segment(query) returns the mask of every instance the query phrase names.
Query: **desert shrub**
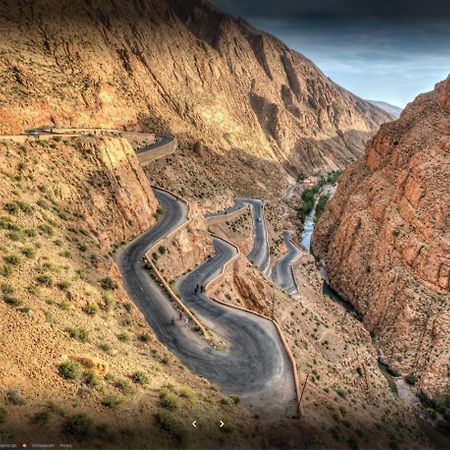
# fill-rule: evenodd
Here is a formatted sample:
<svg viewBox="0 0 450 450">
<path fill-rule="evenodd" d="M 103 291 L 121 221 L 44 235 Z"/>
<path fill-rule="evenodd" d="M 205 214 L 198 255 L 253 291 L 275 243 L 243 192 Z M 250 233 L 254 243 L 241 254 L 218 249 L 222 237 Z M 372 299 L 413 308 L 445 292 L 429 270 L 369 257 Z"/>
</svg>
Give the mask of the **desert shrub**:
<svg viewBox="0 0 450 450">
<path fill-rule="evenodd" d="M 138 340 L 140 340 L 142 342 L 148 342 L 150 339 L 150 335 L 147 333 L 142 333 L 138 335 Z"/>
<path fill-rule="evenodd" d="M 174 417 L 168 412 L 164 410 L 159 410 L 154 415 L 156 422 L 159 427 L 165 431 L 175 440 L 178 445 L 182 446 L 186 445 L 188 437 L 187 431 L 181 422 Z"/>
<path fill-rule="evenodd" d="M 191 399 L 193 396 L 193 392 L 190 388 L 186 387 L 182 387 L 181 389 L 180 387 L 178 394 L 179 392 L 180 397 L 186 398 L 187 399 Z"/>
<path fill-rule="evenodd" d="M 0 267 L 0 275 L 6 278 L 10 276 L 12 273 L 12 268 L 10 265 L 6 264 L 4 264 L 4 265 Z"/>
<path fill-rule="evenodd" d="M 70 435 L 75 439 L 79 441 L 87 439 L 91 437 L 93 433 L 94 429 L 93 423 L 91 419 L 87 415 L 83 413 L 79 413 L 68 417 L 64 423 L 63 427 L 63 431 Z"/>
<path fill-rule="evenodd" d="M 23 255 L 30 259 L 34 257 L 36 253 L 35 249 L 32 247 L 24 247 L 21 251 Z"/>
<path fill-rule="evenodd" d="M 62 300 L 64 301 L 61 301 L 58 305 L 61 310 L 68 310 L 70 307 L 70 303 L 68 301 Z"/>
<path fill-rule="evenodd" d="M 12 307 L 19 307 L 22 303 L 22 301 L 8 294 L 9 295 L 4 295 L 3 299 L 6 304 Z"/>
<path fill-rule="evenodd" d="M 87 304 L 82 307 L 82 311 L 86 313 L 87 314 L 92 316 L 96 314 L 98 309 L 96 305 L 94 304 Z"/>
<path fill-rule="evenodd" d="M 417 381 L 417 377 L 415 375 L 409 374 L 404 377 L 406 383 L 410 384 L 411 385 L 415 385 L 415 384 Z"/>
<path fill-rule="evenodd" d="M 115 307 L 115 302 L 114 298 L 111 293 L 112 292 L 106 291 L 103 293 L 104 309 L 107 311 L 109 311 Z"/>
<path fill-rule="evenodd" d="M 237 395 L 231 395 L 228 397 L 230 397 L 235 405 L 238 405 L 240 402 L 240 397 Z"/>
<path fill-rule="evenodd" d="M 4 208 L 9 214 L 13 214 L 14 215 L 18 213 L 20 209 L 18 204 L 14 202 L 9 202 L 4 205 Z"/>
<path fill-rule="evenodd" d="M 53 283 L 53 280 L 51 276 L 46 274 L 41 274 L 43 275 L 39 275 L 36 279 L 37 282 L 42 285 L 47 287 L 51 287 Z"/>
<path fill-rule="evenodd" d="M 118 288 L 118 284 L 112 278 L 108 276 L 108 277 L 103 278 L 100 282 L 102 288 L 106 290 L 114 290 Z"/>
<path fill-rule="evenodd" d="M 99 385 L 100 381 L 100 377 L 92 370 L 88 370 L 84 372 L 83 377 L 83 382 L 87 385 L 93 388 L 97 387 Z"/>
<path fill-rule="evenodd" d="M 25 400 L 22 395 L 19 389 L 17 388 L 9 388 L 6 394 L 6 397 L 8 402 L 14 405 L 21 405 L 25 404 Z"/>
<path fill-rule="evenodd" d="M 161 357 L 161 363 L 165 365 L 168 365 L 169 364 L 169 360 L 165 355 L 162 359 Z"/>
<path fill-rule="evenodd" d="M 25 235 L 22 231 L 18 230 L 19 231 L 12 231 L 8 233 L 7 234 L 7 238 L 12 241 L 18 242 L 22 242 L 25 241 Z"/>
<path fill-rule="evenodd" d="M 38 228 L 45 234 L 48 236 L 52 236 L 54 233 L 53 225 L 52 227 L 50 224 L 44 223 L 42 224 L 40 224 Z"/>
<path fill-rule="evenodd" d="M 223 405 L 229 405 L 229 401 L 226 397 L 222 397 L 219 401 L 220 404 Z"/>
<path fill-rule="evenodd" d="M 89 338 L 88 333 L 86 330 L 79 328 L 67 328 L 66 331 L 70 336 L 71 337 L 83 343 L 89 342 Z"/>
<path fill-rule="evenodd" d="M 5 408 L 1 406 L 0 407 L 0 424 L 3 424 L 6 420 L 7 416 L 7 412 Z"/>
<path fill-rule="evenodd" d="M 63 281 L 58 282 L 56 286 L 57 286 L 57 288 L 63 291 L 67 291 L 70 287 L 70 282 L 66 280 L 61 280 Z"/>
<path fill-rule="evenodd" d="M 101 403 L 102 403 L 102 405 L 112 409 L 117 409 L 118 407 L 122 402 L 120 398 L 113 394 L 107 394 L 103 399 Z"/>
<path fill-rule="evenodd" d="M 143 385 L 148 383 L 149 382 L 149 378 L 147 374 L 145 372 L 141 371 L 137 371 L 132 374 L 131 378 L 133 382 Z"/>
<path fill-rule="evenodd" d="M 131 340 L 131 338 L 130 334 L 126 332 L 123 332 L 118 335 L 118 339 L 122 342 L 127 342 Z"/>
<path fill-rule="evenodd" d="M 44 410 L 36 413 L 30 418 L 30 422 L 33 424 L 40 425 L 44 425 L 48 423 L 50 418 L 50 414 L 48 410 Z"/>
<path fill-rule="evenodd" d="M 131 303 L 124 303 L 123 306 L 128 313 L 130 313 L 132 309 L 132 307 Z"/>
<path fill-rule="evenodd" d="M 11 285 L 7 283 L 2 283 L 0 286 L 0 291 L 5 294 L 10 294 L 14 293 L 14 287 Z"/>
<path fill-rule="evenodd" d="M 344 389 L 340 388 L 336 388 L 335 391 L 338 395 L 344 399 L 346 398 L 346 393 Z"/>
<path fill-rule="evenodd" d="M 128 381 L 129 380 L 123 379 L 116 379 L 114 383 L 114 386 L 118 388 L 122 393 L 126 395 L 130 395 L 133 391 L 132 387 Z"/>
<path fill-rule="evenodd" d="M 18 266 L 20 263 L 20 259 L 17 255 L 11 254 L 4 257 L 4 261 L 8 264 L 12 266 Z"/>
<path fill-rule="evenodd" d="M 164 246 L 160 246 L 158 249 L 159 253 L 163 255 L 164 254 L 165 254 L 167 250 Z"/>
<path fill-rule="evenodd" d="M 63 363 L 58 366 L 58 371 L 60 375 L 64 378 L 69 380 L 73 380 L 77 379 L 80 375 L 82 370 L 81 366 L 78 362 L 74 361 L 69 361 Z"/>
<path fill-rule="evenodd" d="M 176 397 L 170 392 L 165 390 L 160 393 L 160 406 L 167 409 L 172 410 L 173 410 L 177 409 L 178 405 L 178 403 Z"/>
</svg>

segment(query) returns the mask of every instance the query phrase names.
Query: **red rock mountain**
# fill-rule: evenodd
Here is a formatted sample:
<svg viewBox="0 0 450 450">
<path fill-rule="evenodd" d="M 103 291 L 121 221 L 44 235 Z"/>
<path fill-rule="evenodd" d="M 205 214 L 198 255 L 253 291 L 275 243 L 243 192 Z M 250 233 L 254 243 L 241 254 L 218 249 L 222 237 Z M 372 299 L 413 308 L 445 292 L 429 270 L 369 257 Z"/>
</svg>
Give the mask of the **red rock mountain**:
<svg viewBox="0 0 450 450">
<path fill-rule="evenodd" d="M 321 217 L 314 233 L 312 244 L 314 253 L 323 260 L 332 286 L 362 312 L 366 326 L 375 333 L 383 356 L 393 368 L 404 374 L 414 374 L 419 380 L 417 386 L 432 395 L 441 395 L 449 392 L 450 322 L 450 208 L 450 76 L 446 82 L 439 83 L 433 92 L 420 95 L 405 110 L 399 120 L 382 126 L 379 132 L 367 145 L 364 159 L 352 165 L 343 175 L 336 194 Z"/>
<path fill-rule="evenodd" d="M 384 112 L 333 83 L 310 61 L 275 38 L 254 28 L 246 22 L 221 13 L 207 2 L 199 0 L 138 0 L 127 2 L 88 0 L 38 0 L 34 2 L 7 0 L 0 5 L 1 38 L 0 43 L 0 133 L 19 132 L 26 128 L 50 123 L 79 126 L 125 126 L 143 129 L 160 129 L 204 143 L 210 151 L 229 154 L 229 160 L 254 158 L 253 166 L 260 162 L 274 164 L 279 172 L 281 164 L 307 173 L 319 169 L 342 167 L 362 154 L 364 142 L 389 116 Z M 261 175 L 262 184 L 268 178 Z"/>
</svg>

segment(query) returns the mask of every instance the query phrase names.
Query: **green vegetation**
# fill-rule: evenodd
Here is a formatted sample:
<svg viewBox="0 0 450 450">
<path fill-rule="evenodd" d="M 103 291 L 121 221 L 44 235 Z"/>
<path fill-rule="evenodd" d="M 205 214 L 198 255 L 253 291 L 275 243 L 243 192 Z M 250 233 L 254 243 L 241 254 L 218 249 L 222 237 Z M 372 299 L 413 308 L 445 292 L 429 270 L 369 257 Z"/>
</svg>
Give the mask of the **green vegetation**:
<svg viewBox="0 0 450 450">
<path fill-rule="evenodd" d="M 44 425 L 48 423 L 50 418 L 50 412 L 46 410 L 35 413 L 30 419 L 30 422 L 33 424 L 40 425 Z"/>
<path fill-rule="evenodd" d="M 78 378 L 80 376 L 81 372 L 81 366 L 78 362 L 74 361 L 70 361 L 63 363 L 58 366 L 58 371 L 61 376 L 66 379 L 70 380 L 74 380 Z"/>
<path fill-rule="evenodd" d="M 127 342 L 131 340 L 131 338 L 130 334 L 126 332 L 122 332 L 117 336 L 120 341 L 123 342 Z"/>
<path fill-rule="evenodd" d="M 427 408 L 430 408 L 437 412 L 441 414 L 447 422 L 450 422 L 450 394 L 443 395 L 436 398 L 432 398 L 427 395 L 424 391 L 420 390 L 417 395 L 423 406 Z"/>
<path fill-rule="evenodd" d="M 315 196 L 320 189 L 321 185 L 318 184 L 306 189 L 302 192 L 302 200 L 303 202 L 301 207 L 298 212 L 298 216 L 299 220 L 303 223 L 309 213 L 313 210 L 314 206 L 314 200 Z"/>
<path fill-rule="evenodd" d="M 118 288 L 118 284 L 110 277 L 104 277 L 100 282 L 102 288 L 106 290 L 114 290 Z"/>
<path fill-rule="evenodd" d="M 176 397 L 170 392 L 168 391 L 162 391 L 160 394 L 160 405 L 165 408 L 170 410 L 174 410 L 177 409 L 178 405 Z"/>
<path fill-rule="evenodd" d="M 82 307 L 82 311 L 86 313 L 87 314 L 92 316 L 96 314 L 98 309 L 96 305 L 94 304 L 90 304 L 88 303 Z"/>
<path fill-rule="evenodd" d="M 66 331 L 70 336 L 71 337 L 83 343 L 89 342 L 89 338 L 88 333 L 86 330 L 79 328 L 67 328 Z"/>
<path fill-rule="evenodd" d="M 79 441 L 87 439 L 91 437 L 93 433 L 94 428 L 92 420 L 85 414 L 80 413 L 71 416 L 67 418 L 64 424 L 63 428 L 66 433 L 72 436 Z"/>
<path fill-rule="evenodd" d="M 4 261 L 8 264 L 12 266 L 16 266 L 20 265 L 20 259 L 17 255 L 11 254 L 4 257 Z"/>
<path fill-rule="evenodd" d="M 53 280 L 51 276 L 46 274 L 45 274 L 38 276 L 36 279 L 37 282 L 42 285 L 47 287 L 51 287 L 53 283 Z"/>
<path fill-rule="evenodd" d="M 149 382 L 149 378 L 147 374 L 145 372 L 141 371 L 137 371 L 132 374 L 131 378 L 135 383 L 143 385 L 148 383 Z"/>
<path fill-rule="evenodd" d="M 411 385 L 415 385 L 415 384 L 417 381 L 417 377 L 415 375 L 409 374 L 404 377 L 406 383 L 410 384 Z"/>
<path fill-rule="evenodd" d="M 17 388 L 11 388 L 6 392 L 6 397 L 8 402 L 14 405 L 22 405 L 26 403 L 19 389 Z"/>
<path fill-rule="evenodd" d="M 120 390 L 123 394 L 128 395 L 132 394 L 133 390 L 132 387 L 128 381 L 129 380 L 123 379 L 116 379 L 114 383 L 114 386 Z"/>
<path fill-rule="evenodd" d="M 168 412 L 164 410 L 159 410 L 154 415 L 156 422 L 159 427 L 165 431 L 175 440 L 177 444 L 181 446 L 185 446 L 187 442 L 188 434 L 182 423 L 174 417 Z"/>
<path fill-rule="evenodd" d="M 100 379 L 98 375 L 96 374 L 94 370 L 87 370 L 83 375 L 83 380 L 85 384 L 93 388 L 97 387 L 100 383 Z"/>
<path fill-rule="evenodd" d="M 31 247 L 27 246 L 29 247 L 24 247 L 21 251 L 23 255 L 30 259 L 34 257 L 36 253 L 35 249 L 32 247 Z"/>
<path fill-rule="evenodd" d="M 117 409 L 118 407 L 122 402 L 120 398 L 113 394 L 107 394 L 103 399 L 101 403 L 102 403 L 102 405 L 112 409 Z"/>
<path fill-rule="evenodd" d="M 329 197 L 326 193 L 325 195 L 321 195 L 317 203 L 316 208 L 315 218 L 314 221 L 317 222 L 323 212 L 324 209 L 329 199 Z"/>
</svg>

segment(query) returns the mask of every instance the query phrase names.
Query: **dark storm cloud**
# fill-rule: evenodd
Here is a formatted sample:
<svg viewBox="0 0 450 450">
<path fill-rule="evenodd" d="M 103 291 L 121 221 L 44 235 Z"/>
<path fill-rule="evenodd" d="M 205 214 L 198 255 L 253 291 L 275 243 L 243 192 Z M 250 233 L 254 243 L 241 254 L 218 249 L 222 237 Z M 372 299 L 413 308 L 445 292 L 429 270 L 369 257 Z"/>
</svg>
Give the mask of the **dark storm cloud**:
<svg viewBox="0 0 450 450">
<path fill-rule="evenodd" d="M 350 19 L 373 18 L 399 20 L 417 20 L 450 18 L 450 2 L 446 0 L 348 0 L 344 1 L 328 0 L 280 0 L 276 1 L 270 0 L 213 0 L 214 4 L 232 14 L 248 17 L 296 18 L 315 18 L 327 20 L 332 19 Z"/>
<path fill-rule="evenodd" d="M 368 0 L 362 1 L 302 0 L 298 1 L 288 0 L 213 0 L 214 4 L 225 11 L 245 18 L 254 25 L 277 36 L 292 48 L 307 56 L 332 79 L 363 98 L 382 100 L 401 106 L 412 100 L 418 93 L 431 90 L 435 83 L 445 78 L 450 71 L 450 1 L 436 0 Z"/>
</svg>

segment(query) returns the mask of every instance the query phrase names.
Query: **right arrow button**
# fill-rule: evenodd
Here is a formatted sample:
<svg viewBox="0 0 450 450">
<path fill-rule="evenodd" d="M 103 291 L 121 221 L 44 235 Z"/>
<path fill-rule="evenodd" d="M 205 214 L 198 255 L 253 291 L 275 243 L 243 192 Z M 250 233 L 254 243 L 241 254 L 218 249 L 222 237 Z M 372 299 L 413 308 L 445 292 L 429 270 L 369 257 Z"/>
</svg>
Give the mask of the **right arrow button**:
<svg viewBox="0 0 450 450">
<path fill-rule="evenodd" d="M 224 425 L 224 423 L 221 419 L 220 421 L 220 427 L 221 429 Z"/>
</svg>

